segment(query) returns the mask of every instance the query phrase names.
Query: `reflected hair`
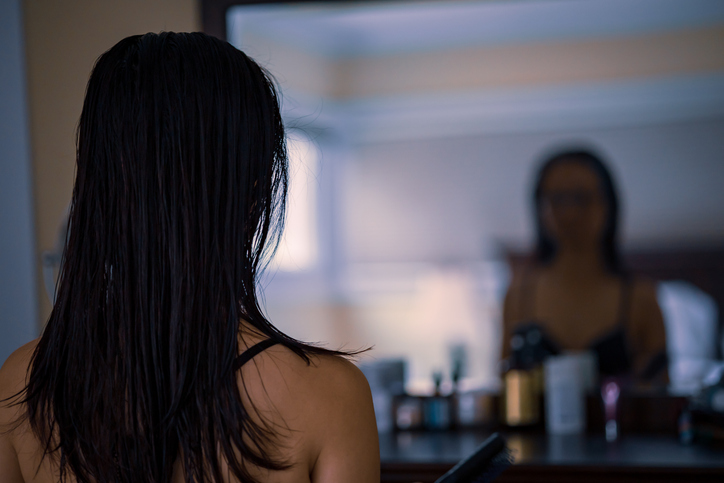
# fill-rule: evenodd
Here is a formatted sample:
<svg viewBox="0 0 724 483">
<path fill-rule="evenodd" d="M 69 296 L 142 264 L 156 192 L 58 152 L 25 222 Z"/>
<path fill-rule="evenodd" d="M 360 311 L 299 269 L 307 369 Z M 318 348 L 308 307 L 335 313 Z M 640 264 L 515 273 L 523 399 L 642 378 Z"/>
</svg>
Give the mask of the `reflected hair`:
<svg viewBox="0 0 724 483">
<path fill-rule="evenodd" d="M 537 235 L 535 257 L 537 262 L 543 264 L 550 263 L 555 258 L 557 251 L 556 241 L 547 233 L 542 217 L 542 185 L 545 178 L 553 167 L 566 163 L 578 163 L 591 169 L 596 175 L 599 181 L 600 191 L 606 207 L 606 220 L 600 243 L 601 251 L 606 268 L 613 273 L 619 273 L 623 271 L 618 248 L 618 232 L 619 202 L 616 188 L 610 171 L 600 156 L 591 150 L 585 149 L 569 149 L 556 152 L 543 160 L 536 177 L 533 200 Z"/>
<path fill-rule="evenodd" d="M 254 482 L 247 465 L 279 470 L 290 466 L 269 451 L 280 444 L 273 426 L 250 419 L 254 408 L 243 405 L 237 378 L 232 368 L 239 351 L 240 321 L 244 320 L 259 333 L 279 341 L 308 362 L 310 353 L 335 353 L 294 340 L 276 329 L 264 315 L 257 296 L 257 278 L 278 243 L 282 228 L 288 177 L 284 129 L 276 89 L 269 75 L 250 58 L 226 42 L 201 33 L 166 33 L 127 37 L 99 58 L 90 77 L 77 133 L 77 167 L 69 220 L 70 230 L 63 257 L 56 302 L 32 359 L 27 386 L 20 396 L 33 431 L 44 446 L 44 457 L 57 458 L 62 482 L 72 477 L 81 482 L 169 482 L 178 456 L 188 482 L 219 481 L 231 475 L 244 482 Z"/>
</svg>

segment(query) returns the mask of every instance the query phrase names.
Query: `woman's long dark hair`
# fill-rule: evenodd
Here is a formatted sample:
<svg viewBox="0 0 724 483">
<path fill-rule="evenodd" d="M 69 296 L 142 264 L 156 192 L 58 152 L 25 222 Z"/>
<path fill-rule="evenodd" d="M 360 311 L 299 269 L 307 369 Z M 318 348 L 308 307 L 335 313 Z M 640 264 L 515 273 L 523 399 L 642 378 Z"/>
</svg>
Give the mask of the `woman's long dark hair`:
<svg viewBox="0 0 724 483">
<path fill-rule="evenodd" d="M 227 43 L 202 33 L 166 33 L 127 37 L 99 58 L 89 81 L 78 130 L 76 177 L 69 220 L 70 232 L 64 254 L 56 303 L 33 357 L 28 383 L 22 398 L 33 431 L 45 447 L 45 454 L 58 458 L 62 480 L 72 474 L 79 482 L 170 482 L 174 460 L 181 458 L 187 481 L 222 481 L 222 460 L 237 479 L 252 482 L 245 463 L 277 470 L 289 466 L 268 451 L 275 440 L 274 431 L 249 419 L 250 408 L 243 406 L 232 365 L 239 352 L 240 319 L 246 321 L 264 336 L 275 338 L 307 360 L 309 352 L 330 352 L 300 343 L 275 329 L 261 312 L 256 293 L 257 276 L 276 245 L 282 224 L 287 184 L 287 154 L 277 95 L 269 76 L 251 59 Z"/>
<path fill-rule="evenodd" d="M 555 240 L 546 232 L 542 217 L 542 185 L 545 178 L 552 168 L 563 163 L 578 163 L 588 167 L 596 174 L 606 208 L 607 217 L 601 240 L 601 251 L 606 268 L 613 273 L 621 273 L 623 269 L 621 264 L 618 247 L 618 231 L 619 201 L 612 175 L 600 157 L 591 150 L 583 149 L 570 149 L 557 152 L 545 158 L 538 172 L 536 179 L 533 200 L 535 213 L 537 236 L 536 259 L 538 263 L 545 264 L 550 262 L 556 257 L 557 247 Z"/>
</svg>

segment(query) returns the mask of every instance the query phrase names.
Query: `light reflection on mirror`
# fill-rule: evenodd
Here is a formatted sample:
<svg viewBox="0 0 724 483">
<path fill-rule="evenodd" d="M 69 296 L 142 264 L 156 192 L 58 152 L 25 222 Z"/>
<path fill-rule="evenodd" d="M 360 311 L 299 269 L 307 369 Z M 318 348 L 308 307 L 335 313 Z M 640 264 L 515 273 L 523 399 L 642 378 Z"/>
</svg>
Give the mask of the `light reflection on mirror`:
<svg viewBox="0 0 724 483">
<path fill-rule="evenodd" d="M 287 271 L 301 271 L 313 268 L 317 260 L 318 254 L 316 211 L 316 202 L 317 194 L 316 183 L 318 155 L 316 145 L 303 135 L 297 134 L 290 134 L 287 140 L 287 147 L 289 167 L 289 184 L 285 217 L 284 231 L 278 247 L 271 262 L 270 268 L 274 270 Z"/>
</svg>

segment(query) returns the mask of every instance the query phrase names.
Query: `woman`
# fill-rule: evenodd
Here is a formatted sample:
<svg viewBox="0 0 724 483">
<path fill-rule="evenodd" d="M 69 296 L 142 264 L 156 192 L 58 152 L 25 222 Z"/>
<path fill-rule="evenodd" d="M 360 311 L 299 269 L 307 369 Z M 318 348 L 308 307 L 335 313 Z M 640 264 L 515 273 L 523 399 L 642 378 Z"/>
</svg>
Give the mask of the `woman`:
<svg viewBox="0 0 724 483">
<path fill-rule="evenodd" d="M 539 172 L 535 188 L 534 199 L 538 237 L 534 265 L 515 275 L 507 294 L 504 307 L 504 357 L 509 357 L 511 336 L 531 325 L 542 328 L 552 346 L 562 350 L 593 350 L 598 357 L 599 371 L 605 375 L 631 375 L 650 378 L 663 368 L 665 359 L 665 334 L 654 286 L 650 281 L 630 276 L 622 268 L 617 245 L 618 201 L 611 175 L 601 160 L 593 152 L 572 150 L 555 154 L 546 160 Z"/>
<path fill-rule="evenodd" d="M 0 370 L 0 472 L 3 482 L 121 482 L 220 481 L 267 482 L 379 482 L 379 457 L 376 427 L 369 389 L 362 373 L 337 353 L 303 344 L 278 331 L 262 314 L 256 294 L 256 279 L 280 233 L 288 181 L 284 131 L 275 90 L 267 75 L 257 64 L 227 43 L 200 33 L 166 33 L 127 37 L 99 58 L 89 82 L 78 131 L 77 172 L 70 214 L 70 227 L 55 305 L 42 337 L 15 351 Z"/>
</svg>

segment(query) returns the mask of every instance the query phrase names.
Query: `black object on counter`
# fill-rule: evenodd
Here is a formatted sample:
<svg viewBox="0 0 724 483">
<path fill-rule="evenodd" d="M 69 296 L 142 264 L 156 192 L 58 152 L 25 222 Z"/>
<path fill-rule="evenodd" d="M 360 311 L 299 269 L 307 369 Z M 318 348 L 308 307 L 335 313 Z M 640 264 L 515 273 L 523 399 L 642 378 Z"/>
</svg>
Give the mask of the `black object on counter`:
<svg viewBox="0 0 724 483">
<path fill-rule="evenodd" d="M 474 453 L 461 461 L 434 483 L 487 483 L 494 480 L 508 467 L 512 464 L 513 460 L 511 453 L 506 446 L 505 441 L 498 433 L 494 433 L 478 447 Z"/>
<path fill-rule="evenodd" d="M 511 352 L 510 368 L 527 370 L 543 363 L 546 358 L 552 355 L 558 355 L 560 350 L 556 343 L 548 336 L 543 327 L 535 323 L 528 323 L 517 327 L 514 332 L 510 340 Z"/>
</svg>

